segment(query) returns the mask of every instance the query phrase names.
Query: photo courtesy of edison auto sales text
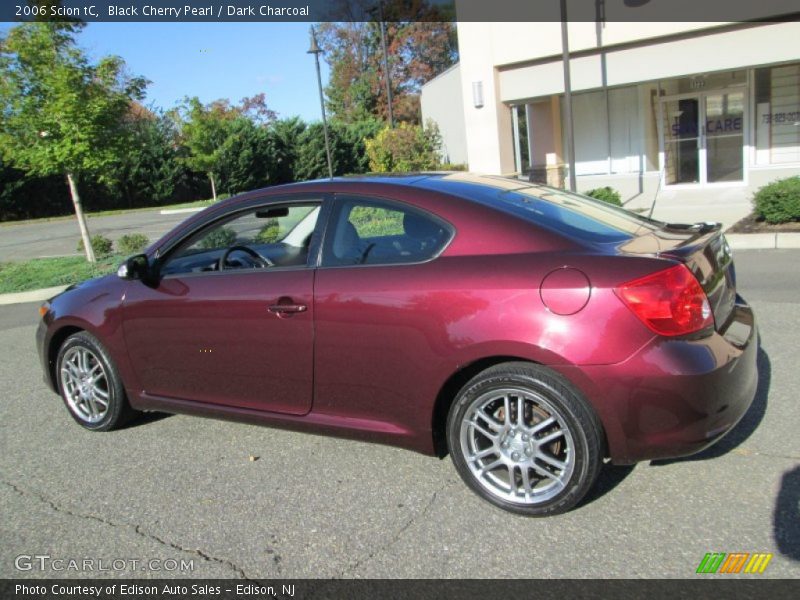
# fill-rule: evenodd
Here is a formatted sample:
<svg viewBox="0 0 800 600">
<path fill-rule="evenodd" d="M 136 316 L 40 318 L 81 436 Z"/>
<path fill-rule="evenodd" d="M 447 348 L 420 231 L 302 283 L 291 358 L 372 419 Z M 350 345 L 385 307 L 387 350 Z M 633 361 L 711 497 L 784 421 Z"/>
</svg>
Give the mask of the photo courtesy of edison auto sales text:
<svg viewBox="0 0 800 600">
<path fill-rule="evenodd" d="M 86 597 L 100 597 L 102 595 L 137 596 L 184 596 L 188 595 L 199 596 L 220 595 L 223 591 L 223 586 L 198 584 L 184 585 L 166 583 L 162 585 L 116 584 L 100 585 L 62 584 L 36 585 L 16 584 L 14 588 L 16 596 L 44 596 L 48 594 L 53 596 Z M 276 586 L 264 586 L 252 584 L 225 585 L 224 591 L 228 593 L 234 593 L 238 596 L 276 597 L 279 592 L 282 597 L 294 597 L 296 592 L 295 584 L 281 585 L 279 590 Z"/>
</svg>

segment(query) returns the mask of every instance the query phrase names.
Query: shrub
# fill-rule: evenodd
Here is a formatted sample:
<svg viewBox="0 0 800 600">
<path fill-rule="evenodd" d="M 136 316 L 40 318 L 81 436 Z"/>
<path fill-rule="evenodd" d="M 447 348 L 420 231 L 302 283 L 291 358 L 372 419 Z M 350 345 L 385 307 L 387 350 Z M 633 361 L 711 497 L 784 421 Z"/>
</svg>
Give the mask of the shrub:
<svg viewBox="0 0 800 600">
<path fill-rule="evenodd" d="M 140 254 L 149 243 L 148 237 L 143 234 L 134 233 L 123 235 L 117 242 L 117 247 L 119 252 L 126 255 Z"/>
<path fill-rule="evenodd" d="M 608 186 L 604 186 L 606 187 L 596 188 L 584 193 L 588 196 L 617 206 L 622 206 L 621 197 L 620 193 L 614 189 Z"/>
<path fill-rule="evenodd" d="M 442 163 L 438 168 L 442 171 L 467 171 L 468 169 L 466 164 L 462 163 Z"/>
<path fill-rule="evenodd" d="M 96 257 L 102 257 L 110 255 L 113 249 L 113 242 L 108 238 L 99 234 L 91 237 L 90 242 L 93 250 Z M 80 239 L 76 248 L 78 252 L 85 252 L 84 247 L 83 240 Z"/>
<path fill-rule="evenodd" d="M 280 226 L 277 219 L 269 219 L 266 223 L 259 231 L 254 241 L 267 244 L 277 242 L 280 236 Z"/>
<path fill-rule="evenodd" d="M 366 141 L 366 152 L 369 159 L 370 169 L 374 172 L 403 172 L 429 170 L 438 169 L 441 163 L 439 152 L 441 142 L 438 130 L 433 124 L 424 129 L 420 126 L 402 123 L 394 129 L 387 127 L 383 129 L 373 138 Z"/>
<path fill-rule="evenodd" d="M 237 235 L 235 231 L 227 227 L 221 227 L 211 232 L 199 241 L 199 246 L 203 249 L 209 249 L 226 248 L 235 244 L 237 237 Z"/>
<path fill-rule="evenodd" d="M 760 188 L 754 196 L 756 217 L 760 220 L 766 220 L 767 223 L 774 224 L 796 221 L 800 221 L 800 175 L 789 178 L 778 180 Z"/>
</svg>

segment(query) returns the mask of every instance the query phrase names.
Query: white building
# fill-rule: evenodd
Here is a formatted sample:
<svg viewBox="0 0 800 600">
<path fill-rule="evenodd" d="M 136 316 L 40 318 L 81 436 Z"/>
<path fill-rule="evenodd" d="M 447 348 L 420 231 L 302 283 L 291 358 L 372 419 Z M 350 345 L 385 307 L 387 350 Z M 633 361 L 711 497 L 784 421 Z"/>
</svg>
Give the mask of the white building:
<svg viewBox="0 0 800 600">
<path fill-rule="evenodd" d="M 731 23 L 572 22 L 568 23 L 577 183 L 579 191 L 609 185 L 621 191 L 624 199 L 653 197 L 659 190 L 722 187 L 754 189 L 773 179 L 800 174 L 800 21 Z M 498 174 L 519 174 L 557 183 L 565 177 L 564 96 L 561 23 L 458 22 L 460 64 L 425 85 L 422 91 L 422 119 L 432 119 L 440 126 L 448 162 L 467 162 L 471 171 Z"/>
</svg>

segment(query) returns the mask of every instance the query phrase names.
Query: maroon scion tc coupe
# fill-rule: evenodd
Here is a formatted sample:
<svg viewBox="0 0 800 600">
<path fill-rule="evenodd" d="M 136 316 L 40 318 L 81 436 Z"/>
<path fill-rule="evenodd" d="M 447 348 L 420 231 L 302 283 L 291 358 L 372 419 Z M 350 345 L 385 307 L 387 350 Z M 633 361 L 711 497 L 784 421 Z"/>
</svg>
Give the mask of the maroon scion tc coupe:
<svg viewBox="0 0 800 600">
<path fill-rule="evenodd" d="M 460 476 L 479 496 L 509 511 L 536 516 L 556 514 L 575 506 L 592 486 L 605 459 L 621 464 L 692 454 L 714 443 L 736 424 L 750 406 L 757 384 L 757 331 L 752 310 L 736 292 L 733 261 L 719 224 L 667 225 L 577 194 L 500 177 L 442 173 L 399 176 L 344 178 L 288 185 L 247 193 L 216 204 L 186 220 L 140 255 L 127 259 L 117 273 L 74 286 L 45 304 L 36 339 L 47 384 L 61 395 L 71 416 L 86 429 L 104 431 L 119 427 L 140 410 L 218 417 L 396 445 L 432 455 L 450 455 Z"/>
</svg>

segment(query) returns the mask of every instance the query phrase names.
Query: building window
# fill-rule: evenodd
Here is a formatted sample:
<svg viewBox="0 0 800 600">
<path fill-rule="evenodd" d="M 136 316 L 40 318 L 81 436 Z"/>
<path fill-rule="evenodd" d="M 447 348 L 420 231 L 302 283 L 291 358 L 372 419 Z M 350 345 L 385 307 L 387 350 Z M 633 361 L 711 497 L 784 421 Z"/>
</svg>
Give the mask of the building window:
<svg viewBox="0 0 800 600">
<path fill-rule="evenodd" d="M 529 174 L 532 167 L 530 153 L 528 117 L 528 105 L 512 105 L 510 108 L 512 116 L 512 138 L 514 143 L 515 153 L 515 170 L 520 174 L 525 175 Z"/>
<path fill-rule="evenodd" d="M 608 116 L 606 103 L 605 92 L 601 90 L 586 93 L 572 94 L 572 103 L 573 125 L 575 148 L 575 171 L 577 176 L 604 174 L 609 173 L 609 141 Z M 567 147 L 566 138 L 563 143 L 563 148 Z M 562 105 L 562 115 L 567 114 Z M 566 135 L 566 127 L 562 132 Z"/>
<path fill-rule="evenodd" d="M 643 170 L 642 157 L 642 142 L 643 134 L 639 106 L 639 93 L 636 86 L 631 86 L 576 94 L 573 95 L 573 114 L 576 157 L 576 175 L 580 176 L 585 175 L 637 173 Z"/>
<path fill-rule="evenodd" d="M 643 170 L 642 157 L 642 147 L 643 135 L 639 111 L 639 95 L 636 87 L 610 89 L 608 93 L 610 128 L 610 145 L 611 173 L 637 173 Z"/>
<path fill-rule="evenodd" d="M 800 162 L 800 63 L 759 69 L 755 70 L 755 112 L 756 164 L 783 164 Z"/>
</svg>

